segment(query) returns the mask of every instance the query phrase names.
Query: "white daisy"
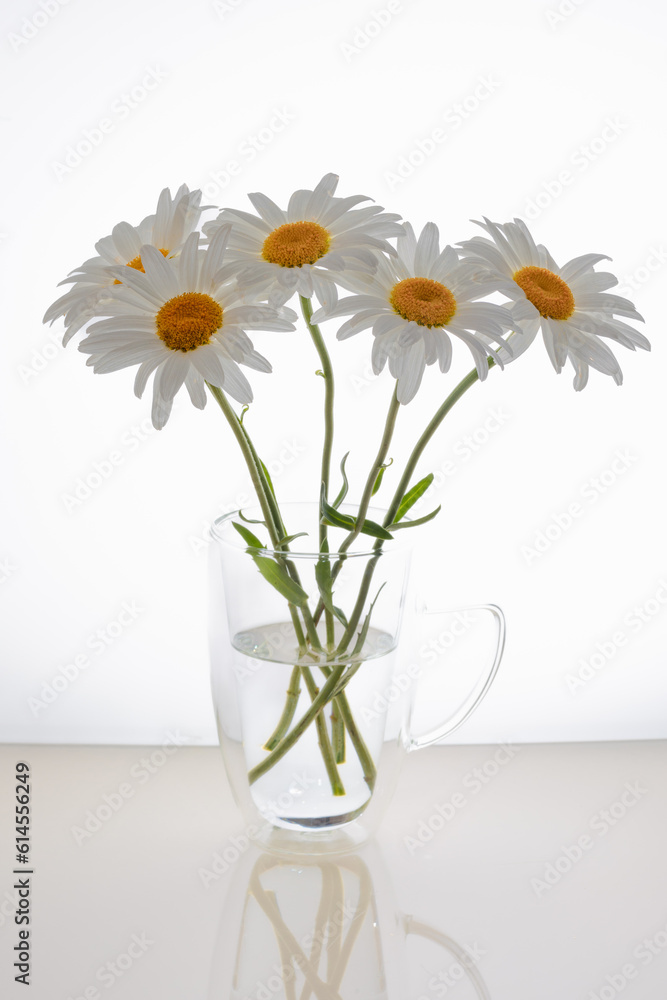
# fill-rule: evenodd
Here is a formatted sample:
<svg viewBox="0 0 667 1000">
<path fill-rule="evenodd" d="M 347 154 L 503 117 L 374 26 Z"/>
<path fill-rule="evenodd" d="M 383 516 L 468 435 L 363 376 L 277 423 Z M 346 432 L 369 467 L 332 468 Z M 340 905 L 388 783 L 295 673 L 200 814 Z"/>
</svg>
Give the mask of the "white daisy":
<svg viewBox="0 0 667 1000">
<path fill-rule="evenodd" d="M 623 319 L 643 320 L 630 301 L 605 291 L 618 283 L 611 273 L 594 271 L 594 265 L 609 257 L 599 254 L 588 254 L 576 257 L 560 268 L 543 245 L 536 245 L 524 222 L 516 217 L 513 223 L 495 224 L 484 218 L 484 223 L 477 223 L 489 233 L 492 240 L 479 236 L 460 244 L 468 261 L 486 269 L 488 281 L 513 301 L 512 313 L 521 329 L 509 338 L 514 359 L 523 353 L 534 340 L 540 327 L 547 352 L 556 371 L 560 373 L 569 358 L 575 370 L 574 389 L 581 390 L 587 384 L 590 366 L 612 377 L 617 384 L 622 384 L 622 372 L 617 359 L 601 338 L 609 338 L 632 350 L 638 347 L 650 351 L 649 341 Z"/>
<path fill-rule="evenodd" d="M 154 372 L 152 418 L 154 426 L 160 429 L 168 419 L 176 393 L 184 383 L 193 404 L 201 409 L 206 405 L 205 381 L 222 388 L 242 404 L 252 402 L 252 389 L 238 366 L 242 364 L 259 371 L 271 372 L 270 363 L 256 351 L 244 330 L 292 331 L 296 317 L 292 309 L 277 310 L 265 304 L 244 304 L 235 285 L 219 280 L 230 227 L 221 227 L 205 251 L 199 249 L 199 233 L 191 233 L 177 259 L 165 259 L 158 248 L 148 245 L 140 249 L 142 270 L 113 267 L 112 274 L 122 277 L 122 284 L 115 286 L 112 297 L 103 307 L 108 317 L 91 325 L 79 347 L 96 373 L 105 373 L 138 364 L 135 386 L 135 394 L 141 397 L 150 375 Z"/>
<path fill-rule="evenodd" d="M 92 318 L 104 314 L 103 306 L 108 300 L 113 286 L 123 280 L 109 271 L 110 266 L 123 265 L 143 271 L 140 254 L 142 246 L 151 245 L 159 249 L 165 257 L 173 254 L 197 227 L 203 208 L 200 204 L 201 190 L 190 192 L 187 185 L 182 185 L 172 200 L 169 189 L 164 188 L 159 197 L 156 213 L 147 217 L 136 228 L 123 221 L 115 226 L 111 234 L 96 243 L 97 256 L 86 261 L 61 282 L 72 284 L 72 288 L 47 310 L 43 321 L 51 323 L 61 316 L 65 317 L 66 332 L 63 338 L 63 345 Z"/>
<path fill-rule="evenodd" d="M 314 322 L 354 314 L 338 331 L 338 339 L 345 339 L 370 327 L 373 334 L 372 367 L 377 375 L 388 360 L 390 373 L 398 380 L 397 397 L 400 403 L 408 403 L 417 392 L 426 366 L 438 361 L 441 371 L 448 372 L 452 358 L 451 334 L 463 341 L 471 349 L 480 380 L 487 377 L 489 355 L 502 364 L 502 358 L 489 346 L 493 341 L 503 346 L 502 334 L 514 326 L 512 315 L 505 307 L 476 301 L 493 290 L 493 286 L 477 280 L 478 269 L 460 261 L 455 250 L 448 246 L 440 253 L 438 227 L 428 222 L 417 241 L 411 225 L 405 224 L 405 234 L 398 239 L 396 259 L 379 258 L 375 275 L 361 275 L 349 281 L 350 287 L 359 294 L 344 299 L 331 308 L 319 310 L 313 317 Z"/>
<path fill-rule="evenodd" d="M 382 207 L 374 205 L 354 210 L 360 202 L 371 200 L 365 196 L 333 197 L 339 178 L 333 174 L 326 174 L 313 190 L 298 190 L 291 196 L 286 212 L 262 193 L 249 194 L 249 198 L 259 215 L 228 208 L 222 210 L 217 219 L 204 225 L 204 232 L 212 237 L 220 225 L 233 222 L 234 230 L 228 253 L 229 266 L 227 274 L 236 276 L 243 293 L 268 298 L 274 305 L 284 304 L 295 292 L 309 299 L 315 293 L 321 305 L 334 305 L 337 299 L 336 283 L 343 283 L 348 270 L 372 272 L 376 265 L 377 251 L 395 253 L 386 239 L 403 234 L 398 215 L 382 213 Z"/>
</svg>

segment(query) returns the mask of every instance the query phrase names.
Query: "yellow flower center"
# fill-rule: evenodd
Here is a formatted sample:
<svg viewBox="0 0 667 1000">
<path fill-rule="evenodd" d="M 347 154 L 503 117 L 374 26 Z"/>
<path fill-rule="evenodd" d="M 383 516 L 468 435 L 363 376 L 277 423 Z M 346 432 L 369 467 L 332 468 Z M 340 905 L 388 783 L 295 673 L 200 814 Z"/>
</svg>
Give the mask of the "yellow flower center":
<svg viewBox="0 0 667 1000">
<path fill-rule="evenodd" d="M 558 320 L 566 320 L 574 313 L 575 303 L 573 294 L 567 283 L 559 276 L 547 269 L 535 266 L 526 266 L 514 273 L 513 279 L 525 293 L 527 298 L 537 309 L 543 317 Z"/>
<path fill-rule="evenodd" d="M 456 301 L 451 291 L 439 282 L 427 278 L 415 277 L 402 280 L 392 287 L 389 301 L 395 312 L 405 319 L 426 327 L 444 326 L 452 319 L 456 312 Z"/>
<path fill-rule="evenodd" d="M 145 273 L 145 270 L 142 263 L 140 254 L 127 263 L 127 266 Z M 166 258 L 170 251 L 166 249 L 160 248 L 159 252 Z M 114 284 L 121 284 L 122 282 L 115 278 Z"/>
<path fill-rule="evenodd" d="M 314 264 L 328 252 L 330 244 L 330 233 L 316 222 L 301 221 L 284 224 L 273 230 L 265 240 L 262 247 L 262 256 L 265 261 L 285 267 L 300 267 L 306 264 Z"/>
<path fill-rule="evenodd" d="M 169 349 L 187 352 L 210 342 L 211 337 L 222 325 L 223 311 L 220 305 L 207 294 L 195 292 L 186 292 L 169 300 L 161 307 L 156 316 L 157 334 Z"/>
</svg>

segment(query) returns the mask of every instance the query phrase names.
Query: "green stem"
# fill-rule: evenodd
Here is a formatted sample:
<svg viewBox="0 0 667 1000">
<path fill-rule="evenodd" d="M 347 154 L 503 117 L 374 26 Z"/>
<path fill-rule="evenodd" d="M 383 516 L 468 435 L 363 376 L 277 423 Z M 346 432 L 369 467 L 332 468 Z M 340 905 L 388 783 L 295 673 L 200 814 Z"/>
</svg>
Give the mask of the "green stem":
<svg viewBox="0 0 667 1000">
<path fill-rule="evenodd" d="M 347 662 L 342 662 L 335 667 L 305 713 L 291 731 L 284 737 L 270 754 L 250 771 L 248 777 L 251 785 L 275 765 L 295 744 L 314 720 L 323 707 L 328 703 L 335 692 L 347 666 Z"/>
<path fill-rule="evenodd" d="M 365 779 L 372 793 L 374 787 L 377 773 L 375 765 L 367 746 L 358 728 L 345 693 L 341 692 L 336 698 L 343 722 L 348 732 L 362 767 Z"/>
<path fill-rule="evenodd" d="M 400 407 L 397 397 L 397 387 L 392 397 L 381 442 L 373 465 L 367 479 L 360 503 L 355 526 L 344 539 L 338 550 L 338 557 L 331 571 L 332 583 L 337 578 L 345 558 L 344 554 L 360 533 L 369 507 L 378 473 L 384 463 L 392 439 L 397 417 Z M 313 620 L 318 622 L 324 609 L 324 605 L 321 600 L 317 605 Z M 348 640 L 352 633 L 348 629 L 344 634 Z M 339 650 L 344 649 L 342 639 L 337 646 Z"/>
<path fill-rule="evenodd" d="M 272 493 L 264 475 L 258 456 L 240 419 L 234 411 L 225 394 L 219 387 L 206 383 L 228 422 L 240 447 L 250 475 L 262 511 L 273 549 L 277 549 L 279 539 L 285 533 L 278 512 L 278 523 L 273 516 Z M 294 605 L 288 604 L 300 652 L 305 652 L 306 645 L 297 610 Z"/>
<path fill-rule="evenodd" d="M 325 383 L 324 420 L 324 435 L 321 466 L 320 480 L 324 487 L 324 495 L 327 502 L 329 496 L 330 474 L 334 432 L 334 407 L 335 387 L 333 366 L 322 334 L 318 326 L 312 322 L 313 309 L 310 299 L 300 295 L 299 298 L 303 317 L 321 363 L 321 373 Z M 334 630 L 334 615 L 325 608 L 326 639 L 328 651 L 332 651 L 335 643 Z M 328 527 L 320 518 L 319 531 L 319 552 L 328 552 Z"/>
<path fill-rule="evenodd" d="M 339 775 L 332 745 L 328 734 L 324 712 L 322 709 L 317 715 L 315 719 L 320 749 L 330 783 L 333 795 L 338 796 L 345 795 L 345 790 Z M 312 702 L 318 697 L 319 690 L 309 667 L 302 667 L 301 671 Z"/>
<path fill-rule="evenodd" d="M 254 449 L 249 442 L 248 436 L 240 420 L 223 391 L 216 386 L 207 383 L 209 390 L 220 407 L 232 430 L 246 462 L 270 537 L 272 548 L 277 549 L 280 536 L 279 529 L 274 520 L 272 509 L 268 496 L 271 492 L 266 483 L 261 473 L 261 468 Z"/>
<path fill-rule="evenodd" d="M 391 400 L 381 441 L 375 460 L 367 479 L 359 506 L 355 527 L 346 537 L 341 544 L 338 550 L 339 554 L 347 551 L 360 533 L 369 507 L 377 477 L 385 461 L 390 444 L 392 439 L 398 413 L 401 405 L 397 398 L 397 387 Z M 382 539 L 377 539 L 381 543 Z"/>
<path fill-rule="evenodd" d="M 264 749 L 268 751 L 273 750 L 287 732 L 292 721 L 296 710 L 300 694 L 301 668 L 295 665 L 292 672 L 289 685 L 287 691 L 287 697 L 283 712 L 274 731 L 264 745 Z"/>
<path fill-rule="evenodd" d="M 337 696 L 332 699 L 331 723 L 332 729 L 332 742 L 336 763 L 340 764 L 346 762 L 345 729 L 345 723 L 341 713 L 340 700 Z"/>
<path fill-rule="evenodd" d="M 474 368 L 452 391 L 435 414 L 418 440 L 409 458 L 402 476 L 383 522 L 384 527 L 391 525 L 396 515 L 402 499 L 408 488 L 418 462 L 424 450 L 445 417 L 456 403 L 480 377 Z M 340 648 L 344 641 L 349 641 L 358 624 L 366 602 L 375 567 L 382 550 L 383 540 L 377 539 L 373 547 L 376 557 L 370 560 L 366 567 L 355 607 L 349 619 L 348 627 L 341 641 Z M 494 359 L 488 358 L 489 369 L 495 365 Z"/>
<path fill-rule="evenodd" d="M 462 380 L 449 395 L 435 414 L 418 440 L 408 460 L 384 521 L 385 527 L 393 522 L 403 497 L 407 491 L 417 464 L 424 450 L 446 416 L 456 403 L 480 377 L 474 368 Z M 496 364 L 492 358 L 488 358 L 488 366 L 490 370 Z M 379 538 L 380 546 L 376 543 L 376 549 L 381 546 L 382 540 Z"/>
</svg>

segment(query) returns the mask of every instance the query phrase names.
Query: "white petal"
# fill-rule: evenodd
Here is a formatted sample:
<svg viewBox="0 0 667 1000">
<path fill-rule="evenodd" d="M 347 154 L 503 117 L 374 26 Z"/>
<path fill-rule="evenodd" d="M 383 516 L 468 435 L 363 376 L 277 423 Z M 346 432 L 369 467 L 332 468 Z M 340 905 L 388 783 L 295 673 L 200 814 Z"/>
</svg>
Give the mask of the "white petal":
<svg viewBox="0 0 667 1000">
<path fill-rule="evenodd" d="M 258 213 L 269 225 L 273 229 L 277 228 L 284 224 L 288 221 L 285 213 L 270 199 L 265 195 L 261 193 L 252 193 L 247 195 Z"/>
<path fill-rule="evenodd" d="M 439 232 L 437 226 L 433 223 L 429 221 L 424 227 L 417 242 L 414 260 L 414 270 L 415 276 L 427 276 L 432 266 L 439 255 Z"/>
<path fill-rule="evenodd" d="M 200 409 L 204 409 L 207 401 L 204 381 L 199 373 L 190 366 L 185 380 L 185 384 L 191 400 L 194 406 Z"/>
<path fill-rule="evenodd" d="M 574 280 L 587 271 L 591 269 L 594 265 L 603 260 L 609 260 L 612 258 L 599 254 L 587 254 L 575 258 L 566 263 L 560 270 L 560 275 L 565 282 L 569 283 Z"/>
<path fill-rule="evenodd" d="M 182 249 L 178 259 L 178 279 L 181 293 L 198 289 L 199 263 L 199 233 L 192 233 L 187 239 Z"/>
<path fill-rule="evenodd" d="M 112 238 L 118 252 L 118 256 L 122 262 L 126 264 L 133 259 L 139 254 L 141 247 L 140 237 L 136 229 L 132 226 L 125 222 L 121 222 L 112 229 Z"/>
<path fill-rule="evenodd" d="M 398 380 L 397 393 L 397 398 L 400 403 L 406 404 L 414 398 L 420 386 L 425 368 L 425 352 L 423 340 L 419 339 L 413 344 L 393 362 L 394 367 L 392 371 L 392 362 L 390 358 L 390 369 Z"/>
<path fill-rule="evenodd" d="M 141 398 L 145 389 L 148 379 L 153 372 L 165 359 L 164 351 L 156 355 L 151 359 L 143 362 L 139 367 L 136 374 L 134 385 L 134 392 L 137 397 Z"/>
</svg>

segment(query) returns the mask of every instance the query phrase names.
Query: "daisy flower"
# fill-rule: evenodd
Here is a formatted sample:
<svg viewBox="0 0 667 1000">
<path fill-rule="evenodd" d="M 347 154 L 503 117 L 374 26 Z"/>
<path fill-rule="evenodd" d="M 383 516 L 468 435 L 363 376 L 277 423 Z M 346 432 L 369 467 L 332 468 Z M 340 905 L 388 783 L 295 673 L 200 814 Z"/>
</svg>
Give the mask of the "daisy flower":
<svg viewBox="0 0 667 1000">
<path fill-rule="evenodd" d="M 149 245 L 140 248 L 142 270 L 113 267 L 111 273 L 123 278 L 104 307 L 107 318 L 91 324 L 79 347 L 96 373 L 106 373 L 138 364 L 134 393 L 141 398 L 150 375 L 154 372 L 152 422 L 157 429 L 162 428 L 168 419 L 175 395 L 184 383 L 194 405 L 202 410 L 206 403 L 205 381 L 223 389 L 241 403 L 252 402 L 252 390 L 238 364 L 266 373 L 272 370 L 270 363 L 255 350 L 244 330 L 292 331 L 296 315 L 289 309 L 277 310 L 265 304 L 244 304 L 235 285 L 221 281 L 219 276 L 231 227 L 221 227 L 206 250 L 199 250 L 199 233 L 191 233 L 177 259 L 166 259 L 156 247 Z"/>
<path fill-rule="evenodd" d="M 622 384 L 622 372 L 616 357 L 601 338 L 611 339 L 632 350 L 638 347 L 650 351 L 650 344 L 644 336 L 627 323 L 625 319 L 644 321 L 629 300 L 606 291 L 618 283 L 611 273 L 594 271 L 594 265 L 609 258 L 600 254 L 588 254 L 574 258 L 562 267 L 558 266 L 544 246 L 536 245 L 524 222 L 516 217 L 513 223 L 495 224 L 484 218 L 484 223 L 478 223 L 492 238 L 478 236 L 460 244 L 467 261 L 487 269 L 487 280 L 514 302 L 512 313 L 521 329 L 509 338 L 515 359 L 527 349 L 541 329 L 545 347 L 555 370 L 560 374 L 568 358 L 575 369 L 574 388 L 581 391 L 588 382 L 589 365 L 612 377 L 617 384 Z"/>
<path fill-rule="evenodd" d="M 438 227 L 428 222 L 417 241 L 411 225 L 405 224 L 405 233 L 397 241 L 396 259 L 379 258 L 375 274 L 350 278 L 349 285 L 357 294 L 342 300 L 333 307 L 319 310 L 313 317 L 314 322 L 354 314 L 339 330 L 337 336 L 342 340 L 371 327 L 374 338 L 372 356 L 373 371 L 378 375 L 388 360 L 390 373 L 398 380 L 397 397 L 400 403 L 407 403 L 416 395 L 426 366 L 438 362 L 441 371 L 448 372 L 452 358 L 452 336 L 462 340 L 471 350 L 480 380 L 487 377 L 489 355 L 502 364 L 502 359 L 490 345 L 493 341 L 503 346 L 502 334 L 515 326 L 511 313 L 503 306 L 476 301 L 493 290 L 493 284 L 478 280 L 478 269 L 460 261 L 455 250 L 448 246 L 440 253 Z"/>
<path fill-rule="evenodd" d="M 93 316 L 104 315 L 103 305 L 108 300 L 114 284 L 119 284 L 123 277 L 113 276 L 108 268 L 122 264 L 143 271 L 140 252 L 144 245 L 153 245 L 166 257 L 172 255 L 198 225 L 201 213 L 201 190 L 190 192 L 187 185 L 181 185 L 173 199 L 168 188 L 160 193 L 155 215 L 147 216 L 136 228 L 124 221 L 115 226 L 111 233 L 94 245 L 98 255 L 86 261 L 61 282 L 72 284 L 72 288 L 47 310 L 43 320 L 50 323 L 64 315 L 66 330 L 63 339 L 64 346 Z"/>
<path fill-rule="evenodd" d="M 243 293 L 257 297 L 268 297 L 273 304 L 282 305 L 295 293 L 310 299 L 315 293 L 321 305 L 334 304 L 337 298 L 336 282 L 341 283 L 344 275 L 349 269 L 371 272 L 375 269 L 378 251 L 393 254 L 394 250 L 385 240 L 403 233 L 398 215 L 385 213 L 376 205 L 355 209 L 359 203 L 370 200 L 366 196 L 334 197 L 339 178 L 333 174 L 326 174 L 313 190 L 298 190 L 292 194 L 285 212 L 264 194 L 254 193 L 248 195 L 258 215 L 229 208 L 223 209 L 217 219 L 204 225 L 204 232 L 212 237 L 221 224 L 234 223 L 234 231 L 228 254 L 229 263 L 228 274 L 236 276 Z"/>
</svg>

